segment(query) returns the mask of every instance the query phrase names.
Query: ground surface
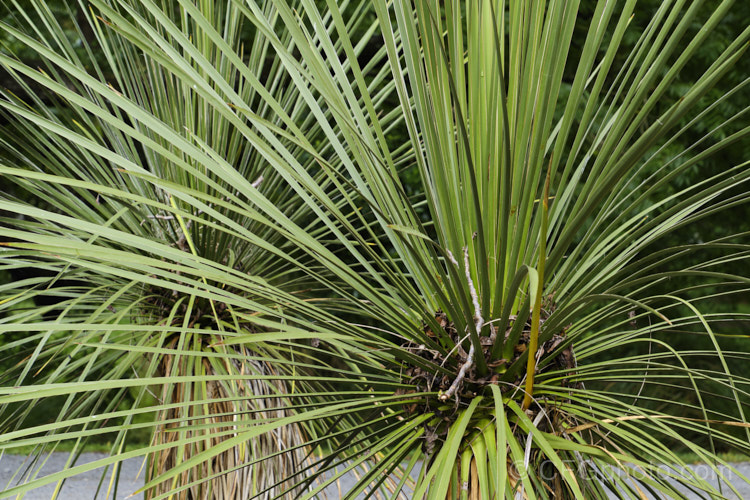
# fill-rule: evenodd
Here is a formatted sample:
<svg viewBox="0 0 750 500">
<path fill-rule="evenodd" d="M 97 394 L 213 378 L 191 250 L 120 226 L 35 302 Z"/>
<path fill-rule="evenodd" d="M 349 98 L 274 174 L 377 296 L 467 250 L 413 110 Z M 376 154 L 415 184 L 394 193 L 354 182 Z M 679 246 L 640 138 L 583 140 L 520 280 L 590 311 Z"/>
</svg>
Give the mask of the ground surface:
<svg viewBox="0 0 750 500">
<path fill-rule="evenodd" d="M 101 486 L 102 469 L 98 469 L 81 474 L 67 481 L 61 491 L 59 499 L 64 500 L 123 500 L 127 498 L 142 498 L 141 495 L 130 497 L 143 483 L 142 459 L 129 459 L 123 463 L 119 488 L 115 497 L 107 494 L 111 472 L 107 474 Z M 5 455 L 0 460 L 0 499 L 5 497 L 1 492 L 14 485 L 13 474 L 21 468 L 28 466 L 28 457 L 13 455 Z M 730 492 L 725 493 L 728 499 L 750 499 L 750 485 L 742 481 L 736 472 L 723 468 L 722 473 L 730 479 L 740 493 L 740 497 Z M 351 488 L 355 478 L 351 475 L 344 478 L 339 486 L 329 487 L 321 498 L 335 499 L 343 497 Z M 51 474 L 64 468 L 69 455 L 65 453 L 55 453 L 46 461 L 41 475 Z M 46 500 L 51 498 L 56 486 L 52 484 L 33 490 L 24 496 L 24 500 Z M 716 476 L 709 466 L 703 465 L 691 466 L 693 473 L 716 485 Z M 104 458 L 107 455 L 95 453 L 84 453 L 76 464 L 80 465 Z M 750 477 L 750 463 L 732 464 L 740 474 Z M 701 497 L 686 492 L 685 499 L 696 499 Z"/>
</svg>

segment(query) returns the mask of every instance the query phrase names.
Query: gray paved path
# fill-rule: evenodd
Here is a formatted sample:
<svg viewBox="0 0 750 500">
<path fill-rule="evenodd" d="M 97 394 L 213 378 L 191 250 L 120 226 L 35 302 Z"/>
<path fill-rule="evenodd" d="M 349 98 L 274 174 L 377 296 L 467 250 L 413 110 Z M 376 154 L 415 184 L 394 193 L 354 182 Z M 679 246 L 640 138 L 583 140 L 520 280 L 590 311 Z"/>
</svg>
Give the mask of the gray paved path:
<svg viewBox="0 0 750 500">
<path fill-rule="evenodd" d="M 127 498 L 143 485 L 144 472 L 140 471 L 143 459 L 130 459 L 123 462 L 119 488 L 116 496 L 107 495 L 107 487 L 112 471 L 107 474 L 105 482 L 97 495 L 97 488 L 101 479 L 102 469 L 98 469 L 81 474 L 66 481 L 59 498 L 63 500 L 123 500 Z M 5 455 L 0 460 L 0 498 L 5 498 L 2 492 L 16 483 L 12 476 L 21 468 L 29 464 L 27 457 L 15 455 Z M 739 500 L 750 500 L 750 485 L 738 479 L 735 474 L 728 470 L 723 473 L 730 479 L 740 492 L 740 496 L 726 492 L 727 498 Z M 336 499 L 350 491 L 355 479 L 350 475 L 342 478 L 340 485 L 327 488 L 325 498 Z M 47 461 L 42 470 L 42 476 L 62 470 L 68 457 L 67 453 L 55 453 Z M 24 496 L 24 500 L 49 500 L 57 486 L 52 484 L 31 491 Z M 716 485 L 716 476 L 707 465 L 690 466 L 696 474 Z M 77 464 L 87 463 L 104 457 L 107 455 L 95 453 L 83 453 Z M 750 477 L 750 463 L 734 464 L 741 474 Z M 700 497 L 686 493 L 685 499 L 690 500 Z M 139 495 L 131 498 L 143 498 Z"/>
</svg>

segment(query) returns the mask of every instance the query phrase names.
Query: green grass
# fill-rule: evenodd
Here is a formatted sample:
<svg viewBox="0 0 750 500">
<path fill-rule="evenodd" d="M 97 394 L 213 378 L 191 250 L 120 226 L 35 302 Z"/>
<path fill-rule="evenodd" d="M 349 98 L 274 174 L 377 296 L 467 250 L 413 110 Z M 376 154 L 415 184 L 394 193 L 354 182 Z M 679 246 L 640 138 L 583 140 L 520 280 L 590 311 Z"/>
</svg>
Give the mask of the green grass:
<svg viewBox="0 0 750 500">
<path fill-rule="evenodd" d="M 112 449 L 112 443 L 103 442 L 99 443 L 88 443 L 82 446 L 80 445 L 76 448 L 84 453 L 110 453 Z M 10 455 L 31 455 L 39 452 L 39 447 L 29 445 L 25 446 L 15 447 L 4 453 Z M 55 447 L 54 452 L 65 453 L 70 453 L 75 448 L 75 443 L 71 442 L 59 442 Z M 147 443 L 135 442 L 137 443 L 128 443 L 123 451 L 132 451 L 147 446 Z"/>
<path fill-rule="evenodd" d="M 748 455 L 737 452 L 718 452 L 717 455 L 723 461 L 736 463 L 737 462 L 746 462 L 750 460 Z M 687 464 L 695 464 L 706 463 L 697 455 L 690 452 L 678 452 L 677 456 Z"/>
</svg>

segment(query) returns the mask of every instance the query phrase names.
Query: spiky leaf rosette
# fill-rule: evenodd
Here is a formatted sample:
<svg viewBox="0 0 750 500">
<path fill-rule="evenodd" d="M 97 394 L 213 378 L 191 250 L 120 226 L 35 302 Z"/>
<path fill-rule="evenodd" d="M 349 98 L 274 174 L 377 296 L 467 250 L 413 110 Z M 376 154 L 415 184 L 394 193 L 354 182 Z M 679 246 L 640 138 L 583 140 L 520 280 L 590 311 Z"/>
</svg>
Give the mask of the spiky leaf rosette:
<svg viewBox="0 0 750 500">
<path fill-rule="evenodd" d="M 371 354 L 382 361 L 362 373 L 363 388 L 399 373 L 391 402 L 372 396 L 373 422 L 383 418 L 394 427 L 366 435 L 360 425 L 347 432 L 338 421 L 331 428 L 331 441 L 347 436 L 326 463 L 375 463 L 351 494 L 382 487 L 378 480 L 393 470 L 422 470 L 411 496 L 433 498 L 517 494 L 529 497 L 601 497 L 608 489 L 623 497 L 646 491 L 680 499 L 685 487 L 704 495 L 716 494 L 718 488 L 688 470 L 673 449 L 683 447 L 710 461 L 721 475 L 728 470 L 713 454 L 717 445 L 747 452 L 746 378 L 736 369 L 746 354 L 726 348 L 741 316 L 732 311 L 708 316 L 699 311 L 711 299 L 733 299 L 747 292 L 746 262 L 747 234 L 730 232 L 712 241 L 656 248 L 677 230 L 717 213 L 746 206 L 747 163 L 736 164 L 678 190 L 669 189 L 676 178 L 704 165 L 704 160 L 747 139 L 750 129 L 737 124 L 747 108 L 725 117 L 686 150 L 664 154 L 705 120 L 715 120 L 721 102 L 747 93 L 748 80 L 739 81 L 714 103 L 702 99 L 743 59 L 750 31 L 742 27 L 676 97 L 670 85 L 731 9 L 733 1 L 710 6 L 687 2 L 660 5 L 642 32 L 629 27 L 636 3 L 598 2 L 590 19 L 578 20 L 579 2 L 424 2 L 374 2 L 424 199 L 411 203 L 381 128 L 366 129 L 361 121 L 377 114 L 355 65 L 348 87 L 337 78 L 343 68 L 301 30 L 295 33 L 309 64 L 330 65 L 329 74 L 310 74 L 311 81 L 342 91 L 325 94 L 334 117 L 354 134 L 344 136 L 353 154 L 342 174 L 342 193 L 356 192 L 375 220 L 350 235 L 357 246 L 345 246 L 347 267 L 335 271 L 353 292 L 337 304 L 351 320 L 355 338 L 359 321 L 371 326 L 389 346 Z M 317 12 L 310 1 L 299 23 L 319 27 Z M 586 32 L 578 53 L 570 54 L 576 28 Z M 690 397 L 690 402 L 672 401 L 662 388 Z M 346 23 L 328 1 L 340 34 Z M 699 340 L 704 347 L 684 347 L 685 335 Z M 683 264 L 688 253 L 699 261 Z"/>
<path fill-rule="evenodd" d="M 750 31 L 737 32 L 676 98 L 671 91 L 678 74 L 736 3 L 730 0 L 703 8 L 700 2 L 663 2 L 641 32 L 628 27 L 637 2 L 598 2 L 590 19 L 578 19 L 579 1 L 372 2 L 388 65 L 360 62 L 361 40 L 352 37 L 352 13 L 329 0 L 324 8 L 309 0 L 292 9 L 282 0 L 270 2 L 279 22 L 273 23 L 254 2 L 238 3 L 236 8 L 272 48 L 274 58 L 321 132 L 322 153 L 305 128 L 266 124 L 243 105 L 200 58 L 198 36 L 186 37 L 150 0 L 138 3 L 148 14 L 138 18 L 125 2 L 94 2 L 113 29 L 153 57 L 181 79 L 187 77 L 215 108 L 252 123 L 242 135 L 292 191 L 290 201 L 311 210 L 310 226 L 288 216 L 219 161 L 206 144 L 178 143 L 183 154 L 206 155 L 206 172 L 245 191 L 205 197 L 206 186 L 194 190 L 138 172 L 122 177 L 149 181 L 171 194 L 176 206 L 162 201 L 161 213 L 185 220 L 215 220 L 223 232 L 255 238 L 214 213 L 217 205 L 246 213 L 289 247 L 281 255 L 289 270 L 316 284 L 321 300 L 302 300 L 281 282 L 238 275 L 220 261 L 162 245 L 164 256 L 144 261 L 148 283 L 168 273 L 178 290 L 206 304 L 223 303 L 244 320 L 264 328 L 266 335 L 222 331 L 220 346 L 264 343 L 294 414 L 229 430 L 223 445 L 200 451 L 193 460 L 205 462 L 249 437 L 298 423 L 313 458 L 309 467 L 289 472 L 284 486 L 312 499 L 346 472 L 360 475 L 347 497 L 374 491 L 416 498 L 601 498 L 608 489 L 624 499 L 648 493 L 682 499 L 685 487 L 706 497 L 721 495 L 720 488 L 684 468 L 675 446 L 690 448 L 722 474 L 728 470 L 713 453 L 717 444 L 748 452 L 746 379 L 733 366 L 747 354 L 725 348 L 735 314 L 701 315 L 704 300 L 746 293 L 748 278 L 736 269 L 747 263 L 747 234 L 727 234 L 713 241 L 652 250 L 680 227 L 746 204 L 747 163 L 732 165 L 680 190 L 667 191 L 672 182 L 717 153 L 746 139 L 750 129 L 736 126 L 745 109 L 725 118 L 691 147 L 672 156 L 664 153 L 703 120 L 714 117 L 722 102 L 746 94 L 748 81 L 739 82 L 715 104 L 702 99 L 743 57 Z M 68 252 L 63 262 L 120 276 L 133 268 L 109 257 Z M 219 34 L 206 29 L 205 16 L 187 0 L 178 0 L 185 22 L 218 47 Z M 39 256 L 48 228 L 12 235 L 33 245 L 16 246 Z M 37 388 L 8 389 L 12 400 L 40 398 L 45 394 Z M 655 390 L 662 387 L 692 395 L 686 406 Z M 422 186 L 416 201 L 401 179 L 415 173 Z M 158 481 L 174 479 L 195 464 L 186 462 L 160 475 Z M 401 108 L 388 112 L 382 91 L 397 93 Z M 707 341 L 706 348 L 686 347 L 679 342 L 687 335 Z M 128 107 L 129 118 L 140 125 L 148 116 Z M 404 123 L 403 140 L 388 131 L 396 123 Z M 34 121 L 25 109 L 8 105 L 18 117 Z M 223 381 L 218 375 L 174 382 Z M 54 134 L 72 134 L 56 124 L 45 129 Z M 309 155 L 314 176 L 298 162 Z M 99 228 L 95 244 L 97 250 L 108 233 Z M 199 328 L 182 314 L 182 329 Z M 88 331 L 119 331 L 96 323 Z M 152 262 L 173 259 L 168 271 Z M 688 253 L 699 262 L 682 265 Z M 190 161 L 180 168 L 195 174 Z M 586 33 L 576 46 L 573 34 Z"/>
<path fill-rule="evenodd" d="M 718 55 L 673 96 L 677 75 L 733 7 L 730 1 L 706 7 L 697 2 L 662 3 L 641 33 L 628 29 L 637 2 L 598 2 L 590 20 L 577 19 L 579 2 L 414 2 L 375 3 L 431 223 L 421 224 L 417 212 L 377 198 L 394 180 L 381 174 L 389 160 L 360 163 L 364 177 L 385 181 L 358 187 L 373 207 L 398 259 L 397 268 L 378 267 L 403 318 L 383 320 L 383 328 L 391 333 L 403 381 L 413 384 L 414 401 L 403 406 L 403 426 L 390 434 L 396 441 L 412 443 L 377 464 L 384 471 L 406 456 L 424 456 L 415 497 L 450 498 L 503 496 L 601 498 L 608 489 L 623 498 L 649 491 L 660 497 L 683 498 L 685 488 L 706 496 L 719 494 L 717 488 L 689 470 L 673 450 L 682 446 L 710 462 L 721 480 L 736 472 L 712 455 L 718 445 L 748 452 L 747 378 L 737 371 L 746 355 L 726 347 L 742 316 L 733 312 L 703 315 L 700 308 L 712 300 L 737 300 L 747 287 L 747 234 L 729 232 L 716 240 L 653 250 L 680 228 L 747 204 L 748 162 L 736 164 L 676 191 L 670 184 L 722 150 L 747 140 L 749 129 L 736 122 L 749 108 L 727 116 L 687 149 L 666 156 L 664 151 L 714 115 L 721 102 L 748 93 L 748 80 L 737 81 L 716 103 L 702 98 L 743 59 L 750 31 L 742 25 Z M 574 31 L 583 24 L 586 36 L 575 59 L 570 59 Z M 661 388 L 689 397 L 690 402 L 674 401 Z M 683 265 L 680 256 L 695 254 L 699 262 Z M 693 337 L 701 348 L 685 346 L 684 336 Z M 401 52 L 391 41 L 402 40 Z"/>
</svg>

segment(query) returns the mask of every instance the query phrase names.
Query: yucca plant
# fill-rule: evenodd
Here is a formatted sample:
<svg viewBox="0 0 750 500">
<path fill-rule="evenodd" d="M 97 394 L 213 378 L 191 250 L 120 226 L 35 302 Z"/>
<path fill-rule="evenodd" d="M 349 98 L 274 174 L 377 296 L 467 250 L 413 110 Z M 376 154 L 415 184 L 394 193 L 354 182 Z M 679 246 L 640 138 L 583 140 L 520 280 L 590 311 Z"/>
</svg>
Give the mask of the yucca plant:
<svg viewBox="0 0 750 500">
<path fill-rule="evenodd" d="M 42 310 L 10 313 L 2 330 L 38 332 L 4 349 L 30 345 L 32 355 L 4 390 L 8 426 L 26 415 L 13 404 L 70 395 L 55 423 L 18 428 L 0 438 L 4 449 L 119 433 L 113 456 L 95 465 L 114 464 L 129 456 L 164 456 L 145 487 L 154 498 L 218 492 L 217 479 L 246 469 L 248 481 L 272 465 L 288 446 L 265 448 L 243 461 L 225 452 L 286 430 L 296 435 L 291 448 L 305 453 L 305 465 L 282 468 L 260 489 L 240 482 L 245 495 L 314 498 L 347 473 L 358 479 L 340 495 L 351 499 L 362 493 L 411 498 L 607 498 L 684 498 L 686 489 L 703 498 L 720 498 L 733 488 L 726 473 L 739 474 L 715 454 L 720 447 L 748 453 L 747 378 L 735 370 L 748 356 L 725 345 L 740 314 L 700 312 L 710 300 L 735 300 L 748 290 L 746 232 L 730 233 L 712 241 L 659 247 L 669 235 L 708 216 L 747 205 L 748 163 L 731 165 L 679 190 L 666 189 L 721 150 L 747 140 L 750 129 L 739 124 L 747 104 L 674 156 L 672 147 L 719 111 L 722 103 L 747 94 L 747 79 L 711 103 L 704 98 L 743 59 L 750 28 L 734 34 L 716 58 L 674 96 L 676 77 L 736 3 L 662 2 L 639 33 L 630 26 L 637 2 L 597 2 L 589 19 L 578 19 L 580 1 L 380 1 L 339 5 L 335 2 L 231 2 L 221 17 L 207 3 L 95 0 L 93 25 L 120 80 L 110 86 L 103 72 L 84 71 L 73 47 L 59 55 L 65 33 L 4 28 L 51 65 L 43 74 L 5 55 L 4 66 L 56 94 L 55 107 L 7 95 L 3 107 L 44 149 L 26 147 L 19 136 L 6 133 L 3 171 L 24 191 L 53 203 L 38 207 L 27 200 L 4 200 L 1 208 L 25 220 L 7 220 L 7 267 L 39 262 L 74 285 L 48 289 L 66 299 L 51 322 Z M 249 64 L 226 35 L 231 19 L 242 20 L 265 46 L 263 63 Z M 719 477 L 718 486 L 686 468 L 676 448 L 683 447 L 706 461 Z M 128 432 L 142 427 L 158 433 L 150 445 L 122 452 Z M 6 286 L 6 310 L 29 295 L 19 291 L 45 279 Z M 75 474 L 75 468 L 9 489 L 6 496 Z M 149 386 L 171 386 L 175 401 L 146 400 Z M 374 56 L 362 57 L 363 48 L 376 30 L 384 41 Z M 249 379 L 266 385 L 269 395 L 247 394 Z M 166 120 L 186 98 L 195 111 Z M 237 257 L 236 245 L 261 258 L 258 265 Z M 150 104 L 152 92 L 175 104 L 162 110 Z M 166 416 L 167 423 L 136 422 L 139 414 Z M 257 155 L 259 163 L 244 163 L 236 149 Z M 60 25 L 40 6 L 44 27 Z M 141 87 L 141 65 L 156 84 Z M 164 229 L 144 235 L 143 220 Z M 278 414 L 257 407 L 259 400 L 271 402 Z M 709 347 L 684 346 L 686 336 Z M 62 358 L 54 372 L 43 361 Z M 149 367 L 128 372 L 139 358 Z M 45 377 L 32 385 L 30 369 Z M 419 189 L 404 182 L 416 174 Z M 125 402 L 128 387 L 139 395 Z"/>
</svg>

